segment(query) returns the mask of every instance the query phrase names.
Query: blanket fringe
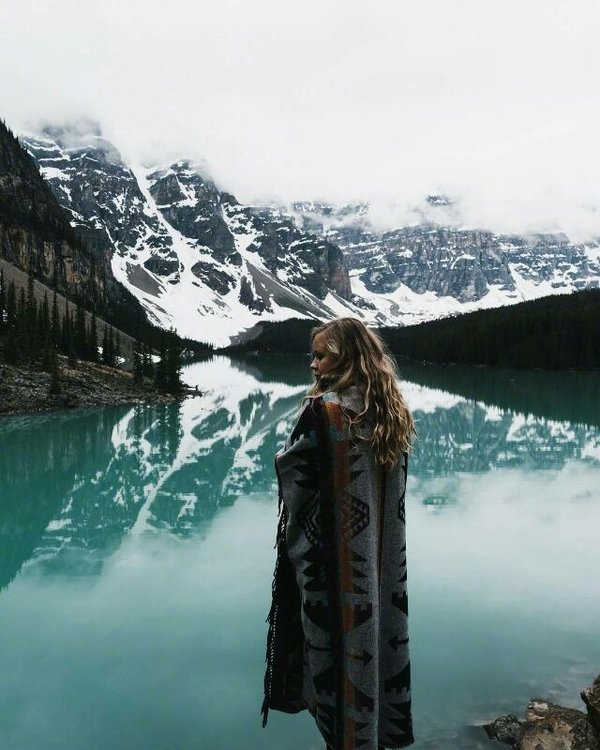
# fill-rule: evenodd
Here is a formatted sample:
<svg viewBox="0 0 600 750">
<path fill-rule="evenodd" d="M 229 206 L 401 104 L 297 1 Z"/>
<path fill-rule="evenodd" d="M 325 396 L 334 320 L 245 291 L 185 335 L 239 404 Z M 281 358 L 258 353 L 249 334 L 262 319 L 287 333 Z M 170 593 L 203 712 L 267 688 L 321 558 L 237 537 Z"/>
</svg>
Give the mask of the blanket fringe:
<svg viewBox="0 0 600 750">
<path fill-rule="evenodd" d="M 261 708 L 262 722 L 262 728 L 266 726 L 268 719 L 269 706 L 272 695 L 273 675 L 274 670 L 276 635 L 276 630 L 279 605 L 277 598 L 277 581 L 279 565 L 279 555 L 278 553 L 273 576 L 272 587 L 272 604 L 268 615 L 266 621 L 269 625 L 267 637 L 267 643 L 265 660 L 267 664 L 264 679 L 264 700 Z M 281 494 L 279 495 L 279 518 L 276 537 L 275 548 L 279 550 L 280 546 L 284 543 L 285 537 L 286 517 L 285 506 L 282 507 Z"/>
</svg>

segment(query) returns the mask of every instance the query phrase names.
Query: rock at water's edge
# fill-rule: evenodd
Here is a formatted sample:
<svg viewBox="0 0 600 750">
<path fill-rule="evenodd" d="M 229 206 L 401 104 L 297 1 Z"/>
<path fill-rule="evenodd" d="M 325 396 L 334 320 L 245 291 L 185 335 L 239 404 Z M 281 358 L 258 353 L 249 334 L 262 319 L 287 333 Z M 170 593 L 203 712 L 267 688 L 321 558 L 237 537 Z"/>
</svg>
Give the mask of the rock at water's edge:
<svg viewBox="0 0 600 750">
<path fill-rule="evenodd" d="M 525 712 L 524 721 L 511 714 L 503 715 L 483 727 L 489 738 L 510 745 L 517 750 L 600 750 L 600 674 L 591 687 L 582 692 L 581 696 L 587 707 L 588 715 L 578 710 L 561 706 L 539 698 L 531 699 Z"/>
<path fill-rule="evenodd" d="M 566 708 L 541 699 L 532 699 L 528 704 L 517 747 L 521 750 L 600 750 L 600 744 L 585 714 L 575 709 Z"/>
<path fill-rule="evenodd" d="M 521 721 L 513 714 L 506 714 L 499 717 L 489 724 L 484 725 L 484 729 L 490 739 L 494 739 L 506 744 L 516 745 L 521 729 Z"/>
<path fill-rule="evenodd" d="M 583 690 L 581 694 L 582 701 L 586 704 L 589 720 L 599 736 L 600 734 L 600 674 L 594 681 L 592 686 Z"/>
</svg>

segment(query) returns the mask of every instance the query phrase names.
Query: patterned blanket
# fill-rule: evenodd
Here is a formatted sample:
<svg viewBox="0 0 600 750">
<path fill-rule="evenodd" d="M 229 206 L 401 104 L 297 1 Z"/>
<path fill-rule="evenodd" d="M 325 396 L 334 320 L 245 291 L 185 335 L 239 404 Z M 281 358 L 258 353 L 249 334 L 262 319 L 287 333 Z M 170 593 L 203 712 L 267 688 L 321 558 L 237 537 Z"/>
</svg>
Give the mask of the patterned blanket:
<svg viewBox="0 0 600 750">
<path fill-rule="evenodd" d="M 263 709 L 263 727 L 270 708 L 292 713 L 308 708 L 330 750 L 401 748 L 413 743 L 408 652 L 405 523 L 406 455 L 402 455 L 395 468 L 386 472 L 376 465 L 368 439 L 368 427 L 350 430 L 344 415 L 358 414 L 363 408 L 362 391 L 355 386 L 340 394 L 328 393 L 308 401 L 283 449 L 276 456 L 280 509 L 272 603 L 268 618 L 267 663 Z"/>
</svg>

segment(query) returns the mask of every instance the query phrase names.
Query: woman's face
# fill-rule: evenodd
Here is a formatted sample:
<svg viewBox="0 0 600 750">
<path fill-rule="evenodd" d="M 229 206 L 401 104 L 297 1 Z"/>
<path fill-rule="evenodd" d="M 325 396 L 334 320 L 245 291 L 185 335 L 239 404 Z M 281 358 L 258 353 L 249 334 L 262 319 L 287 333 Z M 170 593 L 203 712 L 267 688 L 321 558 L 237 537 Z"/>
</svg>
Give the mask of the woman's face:
<svg viewBox="0 0 600 750">
<path fill-rule="evenodd" d="M 312 360 L 310 366 L 316 379 L 329 372 L 335 367 L 336 359 L 334 355 L 325 348 L 325 338 L 324 334 L 317 334 L 314 338 L 312 344 Z"/>
</svg>

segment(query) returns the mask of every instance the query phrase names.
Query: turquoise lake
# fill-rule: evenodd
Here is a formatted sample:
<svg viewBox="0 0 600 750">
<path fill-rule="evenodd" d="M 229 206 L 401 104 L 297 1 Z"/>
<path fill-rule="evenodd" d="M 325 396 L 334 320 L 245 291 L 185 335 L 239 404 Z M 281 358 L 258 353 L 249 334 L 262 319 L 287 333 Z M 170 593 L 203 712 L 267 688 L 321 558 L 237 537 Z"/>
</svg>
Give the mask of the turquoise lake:
<svg viewBox="0 0 600 750">
<path fill-rule="evenodd" d="M 310 715 L 270 714 L 267 729 L 260 727 L 267 613 L 270 601 L 277 507 L 273 457 L 292 425 L 309 378 L 307 358 L 274 357 L 239 361 L 218 357 L 185 367 L 184 379 L 204 393 L 174 405 L 106 408 L 0 419 L 0 748 L 19 750 L 324 750 Z M 416 419 L 419 436 L 409 462 L 407 497 L 408 573 L 415 749 L 494 748 L 478 725 L 506 711 L 521 714 L 529 698 L 538 695 L 583 709 L 578 693 L 600 672 L 600 394 L 599 374 L 526 372 L 412 365 L 401 368 L 403 390 Z"/>
</svg>

